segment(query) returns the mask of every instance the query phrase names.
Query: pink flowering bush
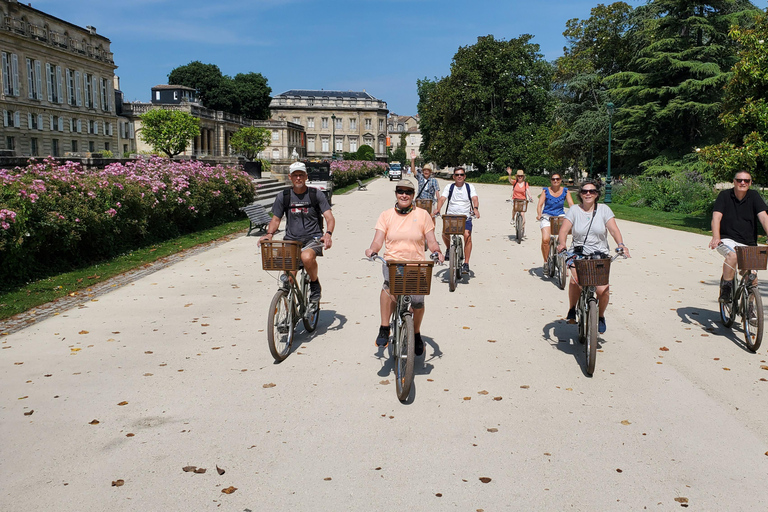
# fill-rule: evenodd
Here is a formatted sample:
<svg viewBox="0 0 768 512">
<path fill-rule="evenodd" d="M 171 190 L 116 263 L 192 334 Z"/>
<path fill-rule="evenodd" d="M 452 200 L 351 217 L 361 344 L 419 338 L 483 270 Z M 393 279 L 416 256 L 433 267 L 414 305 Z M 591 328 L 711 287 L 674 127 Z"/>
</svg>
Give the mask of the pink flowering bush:
<svg viewBox="0 0 768 512">
<path fill-rule="evenodd" d="M 383 175 L 386 169 L 386 164 L 380 162 L 364 161 L 335 161 L 331 162 L 331 171 L 334 188 L 340 188 L 356 182 L 357 179 L 363 179 L 378 175 Z"/>
<path fill-rule="evenodd" d="M 155 158 L 150 160 L 110 165 L 100 171 L 84 171 L 78 163 L 58 164 L 55 160 L 31 161 L 26 168 L 7 170 L 0 169 L 0 284 L 7 285 L 75 266 L 95 262 L 141 246 L 220 224 L 241 217 L 238 208 L 254 201 L 255 190 L 250 177 L 242 171 L 220 166 L 213 167 L 199 162 L 172 162 L 166 159 Z"/>
</svg>

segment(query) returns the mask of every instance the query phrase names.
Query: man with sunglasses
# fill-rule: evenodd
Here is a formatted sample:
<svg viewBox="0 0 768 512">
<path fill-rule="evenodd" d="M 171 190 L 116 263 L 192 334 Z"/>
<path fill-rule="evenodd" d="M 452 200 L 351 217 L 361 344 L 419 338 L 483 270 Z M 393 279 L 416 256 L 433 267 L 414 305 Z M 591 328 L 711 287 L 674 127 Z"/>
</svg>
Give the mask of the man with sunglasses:
<svg viewBox="0 0 768 512">
<path fill-rule="evenodd" d="M 757 229 L 758 221 L 768 233 L 768 216 L 766 203 L 757 191 L 750 189 L 752 181 L 749 171 L 738 171 L 733 179 L 734 187 L 730 189 L 721 191 L 716 199 L 712 216 L 711 227 L 713 235 L 709 245 L 710 249 L 717 249 L 725 258 L 720 284 L 720 302 L 727 302 L 731 300 L 732 288 L 732 283 L 737 263 L 735 247 L 740 246 L 757 246 Z"/>
<path fill-rule="evenodd" d="M 464 233 L 464 247 L 465 262 L 462 266 L 462 273 L 469 273 L 469 262 L 472 249 L 472 217 L 480 218 L 478 197 L 474 188 L 465 182 L 466 178 L 466 173 L 465 169 L 461 167 L 456 167 L 453 174 L 454 183 L 446 186 L 438 202 L 437 209 L 438 213 L 442 208 L 443 204 L 448 203 L 446 211 L 446 215 L 463 215 L 467 216 Z M 448 259 L 448 247 L 450 247 L 449 235 L 443 233 L 442 237 L 446 247 L 445 259 Z"/>
</svg>

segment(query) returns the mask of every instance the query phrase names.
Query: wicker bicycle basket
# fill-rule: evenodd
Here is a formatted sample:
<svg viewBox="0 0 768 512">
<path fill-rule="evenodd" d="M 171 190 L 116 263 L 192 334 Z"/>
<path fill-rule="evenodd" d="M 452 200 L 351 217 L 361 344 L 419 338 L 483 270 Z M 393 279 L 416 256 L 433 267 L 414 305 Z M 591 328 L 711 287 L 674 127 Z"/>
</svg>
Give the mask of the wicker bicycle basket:
<svg viewBox="0 0 768 512">
<path fill-rule="evenodd" d="M 516 212 L 525 212 L 527 211 L 528 201 L 526 200 L 517 199 L 513 199 L 513 211 Z"/>
<path fill-rule="evenodd" d="M 464 233 L 466 221 L 467 217 L 462 215 L 443 215 L 443 233 L 451 235 Z"/>
<path fill-rule="evenodd" d="M 389 290 L 392 295 L 430 295 L 433 261 L 392 261 L 388 262 L 389 278 Z"/>
<path fill-rule="evenodd" d="M 736 248 L 738 267 L 742 270 L 765 270 L 768 266 L 768 246 L 738 246 Z"/>
<path fill-rule="evenodd" d="M 585 259 L 575 260 L 574 263 L 580 286 L 601 286 L 609 284 L 609 276 L 611 260 L 609 257 L 604 259 Z"/>
<path fill-rule="evenodd" d="M 564 219 L 564 217 L 556 216 L 551 216 L 549 219 L 551 230 L 551 235 L 558 236 L 560 230 Z"/>
<path fill-rule="evenodd" d="M 261 244 L 262 261 L 263 269 L 270 271 L 296 271 L 300 268 L 302 244 L 296 241 L 266 241 Z"/>
<path fill-rule="evenodd" d="M 415 199 L 414 203 L 416 207 L 421 208 L 425 210 L 429 213 L 431 214 L 432 212 L 433 204 L 433 200 L 429 199 Z"/>
</svg>

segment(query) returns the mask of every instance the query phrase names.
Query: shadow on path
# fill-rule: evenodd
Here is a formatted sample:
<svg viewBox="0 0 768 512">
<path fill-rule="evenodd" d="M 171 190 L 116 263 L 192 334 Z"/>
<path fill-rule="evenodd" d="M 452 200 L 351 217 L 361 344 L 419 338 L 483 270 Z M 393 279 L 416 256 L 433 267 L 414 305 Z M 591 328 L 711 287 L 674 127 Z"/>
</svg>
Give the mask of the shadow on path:
<svg viewBox="0 0 768 512">
<path fill-rule="evenodd" d="M 724 337 L 729 340 L 738 347 L 747 352 L 752 353 L 747 347 L 745 341 L 737 333 L 735 329 L 742 333 L 741 318 L 738 314 L 732 327 L 727 329 L 722 323 L 720 317 L 719 309 L 715 311 L 699 308 L 691 307 L 677 308 L 677 313 L 683 323 L 688 325 L 701 327 L 706 333 Z"/>
<path fill-rule="evenodd" d="M 569 324 L 564 320 L 557 320 L 546 324 L 543 328 L 543 338 L 555 348 L 566 354 L 572 355 L 579 365 L 582 372 L 585 377 L 591 377 L 586 371 L 586 345 L 578 341 L 578 324 Z M 602 349 L 604 342 L 598 334 L 598 350 Z"/>
</svg>

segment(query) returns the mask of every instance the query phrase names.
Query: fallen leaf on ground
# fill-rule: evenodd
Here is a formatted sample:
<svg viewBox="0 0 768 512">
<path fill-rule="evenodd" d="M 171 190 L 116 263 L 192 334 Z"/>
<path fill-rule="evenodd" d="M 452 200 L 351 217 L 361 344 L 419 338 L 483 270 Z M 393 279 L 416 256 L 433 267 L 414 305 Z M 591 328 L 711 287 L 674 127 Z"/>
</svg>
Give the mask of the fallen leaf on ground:
<svg viewBox="0 0 768 512">
<path fill-rule="evenodd" d="M 467 401 L 471 400 L 471 397 L 464 397 L 463 400 Z"/>
<path fill-rule="evenodd" d="M 203 474 L 207 471 L 206 470 L 205 468 L 196 468 L 195 470 L 194 468 L 194 473 L 199 474 Z"/>
<path fill-rule="evenodd" d="M 502 399 L 502 397 L 500 396 L 496 396 L 498 397 L 494 397 L 493 400 L 497 401 L 501 401 Z"/>
<path fill-rule="evenodd" d="M 728 371 L 732 370 L 731 369 L 727 367 L 723 367 L 723 370 Z"/>
<path fill-rule="evenodd" d="M 76 352 L 81 351 L 81 348 L 71 348 L 71 352 Z"/>
<path fill-rule="evenodd" d="M 193 472 L 198 468 L 195 466 L 186 466 L 181 469 L 185 472 Z"/>
<path fill-rule="evenodd" d="M 148 354 L 153 354 L 153 351 L 146 351 L 143 353 Z"/>
<path fill-rule="evenodd" d="M 25 396 L 18 398 L 18 400 L 22 400 L 28 398 L 28 394 L 27 396 Z"/>
<path fill-rule="evenodd" d="M 483 483 L 487 483 L 491 482 L 492 479 L 488 477 L 480 477 L 479 480 Z"/>
<path fill-rule="evenodd" d="M 673 500 L 679 503 L 688 503 L 688 498 L 684 497 L 678 497 Z"/>
<path fill-rule="evenodd" d="M 133 437 L 136 435 L 132 433 L 128 433 L 127 432 L 126 437 Z"/>
<path fill-rule="evenodd" d="M 97 420 L 95 419 L 88 423 L 91 425 L 98 425 L 100 422 Z"/>
<path fill-rule="evenodd" d="M 435 496 L 438 497 L 442 497 L 442 493 L 436 493 Z"/>
<path fill-rule="evenodd" d="M 623 471 L 621 469 L 617 468 L 616 471 L 618 473 L 622 473 Z"/>
<path fill-rule="evenodd" d="M 328 477 L 324 478 L 324 481 L 331 481 L 332 479 L 331 477 Z"/>
<path fill-rule="evenodd" d="M 143 376 L 153 376 L 153 374 L 151 373 L 147 373 L 143 374 Z"/>
<path fill-rule="evenodd" d="M 670 351 L 668 350 L 670 349 L 665 346 L 664 346 L 659 349 L 661 351 Z"/>
<path fill-rule="evenodd" d="M 225 472 L 225 470 L 221 468 L 216 465 L 216 469 L 219 475 L 223 475 Z"/>
<path fill-rule="evenodd" d="M 498 340 L 492 340 L 488 339 L 490 340 L 486 340 L 491 343 L 494 343 Z"/>
<path fill-rule="evenodd" d="M 523 389 L 529 389 L 530 386 L 528 385 L 521 385 L 520 388 Z"/>
<path fill-rule="evenodd" d="M 479 390 L 478 394 L 483 395 L 487 395 L 489 394 L 488 391 L 484 390 L 480 391 Z"/>
<path fill-rule="evenodd" d="M 34 412 L 34 410 L 31 410 L 27 412 L 22 413 L 25 415 L 23 416 L 31 416 Z"/>
<path fill-rule="evenodd" d="M 123 486 L 125 482 L 124 481 L 123 479 L 119 479 L 111 482 L 111 485 L 117 487 Z"/>
<path fill-rule="evenodd" d="M 463 329 L 468 330 L 471 328 L 467 326 L 463 326 Z"/>
<path fill-rule="evenodd" d="M 630 425 L 631 423 L 630 421 L 626 420 L 622 420 L 621 423 L 623 425 Z"/>
<path fill-rule="evenodd" d="M 230 486 L 230 487 L 223 489 L 222 488 L 222 493 L 229 494 L 230 494 L 234 493 L 237 489 L 236 487 Z"/>
<path fill-rule="evenodd" d="M 768 365 L 761 365 L 761 367 L 760 368 L 764 370 L 768 370 Z"/>
<path fill-rule="evenodd" d="M 494 428 L 488 428 L 487 431 L 491 433 L 494 433 L 498 432 L 498 428 L 492 427 Z"/>
<path fill-rule="evenodd" d="M 274 383 L 268 383 L 263 385 L 263 388 L 272 388 L 276 386 L 276 384 Z"/>
<path fill-rule="evenodd" d="M 21 362 L 15 362 L 14 365 L 22 365 L 25 363 Z"/>
<path fill-rule="evenodd" d="M 390 383 L 390 381 L 388 380 L 384 380 L 380 381 L 380 384 L 383 385 L 389 385 Z"/>
<path fill-rule="evenodd" d="M 119 406 L 123 406 L 128 404 L 128 402 L 127 401 L 123 401 L 117 404 Z"/>
<path fill-rule="evenodd" d="M 81 330 L 78 334 L 84 335 L 82 334 L 87 334 L 90 332 L 86 330 Z"/>
</svg>

